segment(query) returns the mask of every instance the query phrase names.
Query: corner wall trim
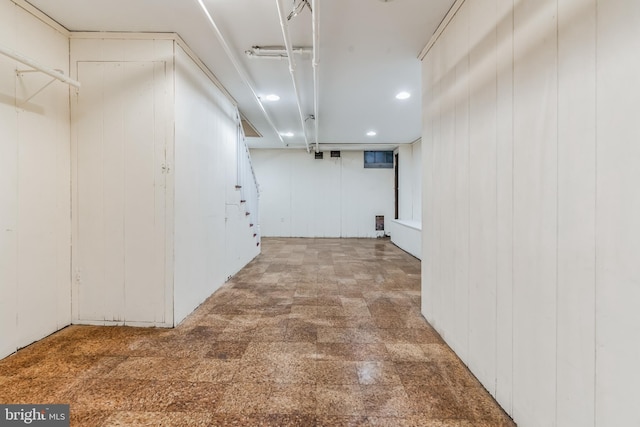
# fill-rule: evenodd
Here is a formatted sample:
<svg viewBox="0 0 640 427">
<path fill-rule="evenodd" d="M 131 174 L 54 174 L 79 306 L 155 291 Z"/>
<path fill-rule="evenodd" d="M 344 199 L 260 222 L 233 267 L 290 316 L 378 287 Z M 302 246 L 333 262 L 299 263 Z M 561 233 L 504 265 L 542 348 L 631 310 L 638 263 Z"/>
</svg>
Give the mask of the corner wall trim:
<svg viewBox="0 0 640 427">
<path fill-rule="evenodd" d="M 418 56 L 418 59 L 423 60 L 438 39 L 442 33 L 446 28 L 462 5 L 464 4 L 466 0 L 456 0 L 434 33 L 431 38 L 427 43 Z"/>
<path fill-rule="evenodd" d="M 56 21 L 29 3 L 25 0 L 11 0 L 15 5 L 23 9 L 46 24 L 62 34 L 68 37 L 70 33 L 68 29 L 67 29 Z"/>
</svg>

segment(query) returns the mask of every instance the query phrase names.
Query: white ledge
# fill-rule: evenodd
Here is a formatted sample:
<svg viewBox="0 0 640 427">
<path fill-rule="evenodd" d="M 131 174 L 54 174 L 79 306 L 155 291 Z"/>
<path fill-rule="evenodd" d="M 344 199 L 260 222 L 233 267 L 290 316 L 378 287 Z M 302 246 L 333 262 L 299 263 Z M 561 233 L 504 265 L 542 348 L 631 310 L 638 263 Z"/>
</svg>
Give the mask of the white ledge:
<svg viewBox="0 0 640 427">
<path fill-rule="evenodd" d="M 417 220 L 410 220 L 394 219 L 392 221 L 400 225 L 407 227 L 412 228 L 416 230 L 421 231 L 422 227 L 421 226 L 421 221 Z"/>
</svg>

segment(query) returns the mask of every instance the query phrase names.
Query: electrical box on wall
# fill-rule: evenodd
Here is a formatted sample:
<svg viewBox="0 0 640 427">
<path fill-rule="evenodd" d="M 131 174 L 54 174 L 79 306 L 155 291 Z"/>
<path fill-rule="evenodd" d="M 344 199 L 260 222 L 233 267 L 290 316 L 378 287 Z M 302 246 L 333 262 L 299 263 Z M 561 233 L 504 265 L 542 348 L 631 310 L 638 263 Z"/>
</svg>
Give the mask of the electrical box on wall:
<svg viewBox="0 0 640 427">
<path fill-rule="evenodd" d="M 341 152 L 339 151 L 331 151 L 330 153 L 330 157 L 333 158 L 340 158 L 341 156 Z"/>
<path fill-rule="evenodd" d="M 315 159 L 323 159 L 323 152 L 316 152 L 315 155 Z"/>
</svg>

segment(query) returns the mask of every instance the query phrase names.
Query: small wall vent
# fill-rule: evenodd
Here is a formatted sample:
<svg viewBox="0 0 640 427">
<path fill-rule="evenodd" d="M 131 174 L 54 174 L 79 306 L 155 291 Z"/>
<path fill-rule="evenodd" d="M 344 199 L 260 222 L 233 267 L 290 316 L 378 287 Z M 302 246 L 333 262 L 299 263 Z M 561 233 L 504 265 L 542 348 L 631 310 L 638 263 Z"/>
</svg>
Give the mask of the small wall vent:
<svg viewBox="0 0 640 427">
<path fill-rule="evenodd" d="M 335 158 L 340 158 L 341 156 L 341 152 L 339 151 L 331 151 L 330 157 Z"/>
<path fill-rule="evenodd" d="M 315 159 L 323 159 L 323 152 L 316 152 L 315 155 Z"/>
</svg>

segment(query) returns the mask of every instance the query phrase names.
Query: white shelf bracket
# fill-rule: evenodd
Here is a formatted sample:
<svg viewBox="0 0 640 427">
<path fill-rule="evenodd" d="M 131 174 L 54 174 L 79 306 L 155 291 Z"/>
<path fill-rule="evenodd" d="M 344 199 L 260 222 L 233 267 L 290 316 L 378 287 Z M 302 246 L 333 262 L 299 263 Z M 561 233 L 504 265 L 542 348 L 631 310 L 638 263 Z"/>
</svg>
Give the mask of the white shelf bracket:
<svg viewBox="0 0 640 427">
<path fill-rule="evenodd" d="M 27 103 L 33 98 L 40 93 L 58 79 L 53 78 L 50 80 L 26 99 L 22 101 L 21 105 L 23 105 Z M 16 70 L 16 74 L 20 77 L 25 73 L 38 72 L 38 70 Z"/>
<path fill-rule="evenodd" d="M 13 50 L 0 45 L 0 54 L 4 55 L 32 68 L 32 70 L 18 70 L 16 71 L 18 75 L 31 72 L 41 72 L 48 75 L 54 79 L 37 91 L 26 100 L 25 103 L 43 90 L 53 82 L 53 81 L 58 80 L 76 88 L 76 89 L 80 89 L 81 85 L 77 80 L 72 79 L 64 74 L 61 70 L 54 69 L 44 66 L 37 62 Z"/>
</svg>

